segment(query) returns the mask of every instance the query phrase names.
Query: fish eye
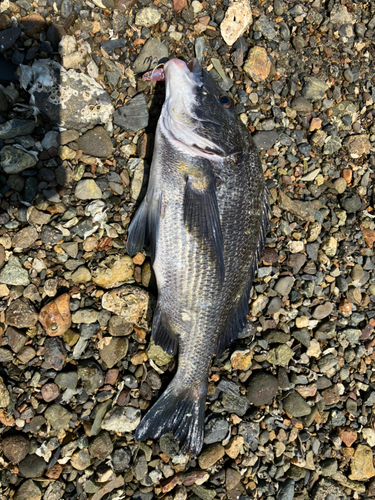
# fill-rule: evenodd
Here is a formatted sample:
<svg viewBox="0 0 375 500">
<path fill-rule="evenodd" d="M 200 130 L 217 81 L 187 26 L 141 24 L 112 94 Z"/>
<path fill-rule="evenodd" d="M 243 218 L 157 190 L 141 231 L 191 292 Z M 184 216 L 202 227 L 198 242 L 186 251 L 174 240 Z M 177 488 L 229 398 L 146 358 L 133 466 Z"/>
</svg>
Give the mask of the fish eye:
<svg viewBox="0 0 375 500">
<path fill-rule="evenodd" d="M 226 95 L 225 96 L 224 94 L 219 97 L 219 101 L 223 106 L 224 108 L 228 109 L 232 109 L 233 105 L 234 105 L 233 100 Z"/>
</svg>

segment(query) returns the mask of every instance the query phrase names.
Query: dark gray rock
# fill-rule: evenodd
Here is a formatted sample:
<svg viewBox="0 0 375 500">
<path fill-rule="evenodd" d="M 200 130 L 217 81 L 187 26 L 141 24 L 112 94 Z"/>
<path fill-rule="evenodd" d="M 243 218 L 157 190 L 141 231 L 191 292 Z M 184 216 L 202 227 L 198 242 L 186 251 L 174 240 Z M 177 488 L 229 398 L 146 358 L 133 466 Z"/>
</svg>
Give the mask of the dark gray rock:
<svg viewBox="0 0 375 500">
<path fill-rule="evenodd" d="M 260 406 L 267 405 L 271 404 L 278 391 L 278 383 L 276 378 L 272 374 L 265 372 L 257 372 L 251 376 L 248 386 L 248 390 L 247 395 L 249 399 L 250 403 L 256 406 Z"/>
<path fill-rule="evenodd" d="M 168 46 L 164 44 L 159 40 L 154 38 L 150 38 L 145 44 L 139 54 L 134 63 L 133 69 L 136 74 L 143 73 L 147 71 L 151 70 L 158 64 L 162 62 L 166 62 L 168 58 Z"/>
<path fill-rule="evenodd" d="M 13 45 L 17 40 L 21 34 L 21 32 L 22 32 L 20 28 L 13 27 L 0 31 L 0 53 L 4 52 L 13 46 Z"/>
<path fill-rule="evenodd" d="M 294 496 L 294 489 L 295 481 L 289 478 L 281 485 L 279 490 L 276 496 L 276 500 L 293 500 Z"/>
<path fill-rule="evenodd" d="M 34 478 L 42 476 L 43 473 L 47 466 L 46 462 L 40 457 L 36 455 L 29 455 L 19 463 L 19 471 L 24 477 L 29 478 Z"/>
<path fill-rule="evenodd" d="M 220 417 L 215 417 L 208 422 L 205 427 L 205 431 L 204 444 L 210 444 L 220 442 L 228 435 L 229 429 L 229 423 L 224 419 Z"/>
<path fill-rule="evenodd" d="M 116 109 L 114 113 L 114 124 L 120 126 L 128 132 L 136 133 L 138 131 L 144 128 L 148 125 L 149 115 L 146 100 L 144 94 L 138 94 L 132 99 L 128 103 L 121 107 Z"/>
<path fill-rule="evenodd" d="M 113 148 L 112 142 L 110 137 L 107 131 L 101 126 L 97 126 L 84 134 L 77 140 L 78 149 L 82 150 L 86 154 L 96 157 L 103 158 L 107 158 L 112 154 Z"/>
<path fill-rule="evenodd" d="M 11 139 L 16 137 L 30 134 L 34 131 L 36 124 L 34 120 L 23 120 L 14 118 L 0 125 L 0 139 Z"/>
<path fill-rule="evenodd" d="M 267 150 L 272 148 L 276 142 L 278 138 L 278 133 L 275 131 L 258 131 L 253 135 L 253 139 L 256 145 L 259 150 Z"/>
</svg>

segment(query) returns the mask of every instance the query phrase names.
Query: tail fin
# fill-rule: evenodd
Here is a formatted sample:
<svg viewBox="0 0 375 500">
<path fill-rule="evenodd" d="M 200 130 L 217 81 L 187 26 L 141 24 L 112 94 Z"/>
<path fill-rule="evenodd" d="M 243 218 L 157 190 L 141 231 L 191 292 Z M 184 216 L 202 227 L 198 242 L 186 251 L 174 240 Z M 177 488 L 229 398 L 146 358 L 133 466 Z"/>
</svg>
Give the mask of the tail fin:
<svg viewBox="0 0 375 500">
<path fill-rule="evenodd" d="M 156 439 L 168 432 L 172 431 L 176 439 L 183 443 L 182 451 L 187 452 L 192 452 L 195 456 L 199 455 L 203 445 L 204 431 L 204 422 L 205 404 L 207 389 L 207 379 L 190 387 L 183 387 L 181 382 L 177 381 L 175 377 L 166 390 L 144 417 L 137 429 L 135 435 L 136 442 L 151 438 Z"/>
</svg>

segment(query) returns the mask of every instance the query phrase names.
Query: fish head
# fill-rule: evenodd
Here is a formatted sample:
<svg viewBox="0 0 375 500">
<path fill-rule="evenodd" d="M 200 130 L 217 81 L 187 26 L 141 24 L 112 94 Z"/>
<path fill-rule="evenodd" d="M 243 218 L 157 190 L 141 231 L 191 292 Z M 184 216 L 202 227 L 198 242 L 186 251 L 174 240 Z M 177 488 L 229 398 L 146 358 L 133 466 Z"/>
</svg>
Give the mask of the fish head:
<svg viewBox="0 0 375 500">
<path fill-rule="evenodd" d="M 193 58 L 188 64 L 179 59 L 173 59 L 164 64 L 164 76 L 166 84 L 166 96 L 161 115 L 160 126 L 163 133 L 174 146 L 187 152 L 212 160 L 220 160 L 240 152 L 243 148 L 244 126 L 238 118 L 234 110 L 234 103 L 231 97 L 224 93 L 208 73 L 200 65 L 197 60 Z"/>
</svg>

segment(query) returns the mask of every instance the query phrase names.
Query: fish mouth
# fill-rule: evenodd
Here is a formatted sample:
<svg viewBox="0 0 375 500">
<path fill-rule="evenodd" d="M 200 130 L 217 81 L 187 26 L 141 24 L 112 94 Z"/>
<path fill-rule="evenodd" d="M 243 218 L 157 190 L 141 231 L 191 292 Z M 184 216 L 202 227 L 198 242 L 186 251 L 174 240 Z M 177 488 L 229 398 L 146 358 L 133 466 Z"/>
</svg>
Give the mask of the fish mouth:
<svg viewBox="0 0 375 500">
<path fill-rule="evenodd" d="M 203 70 L 196 58 L 187 63 L 179 59 L 172 59 L 164 64 L 163 74 L 166 84 L 166 96 L 159 122 L 162 132 L 175 147 L 185 152 L 218 161 L 223 159 L 226 155 L 224 150 L 205 136 L 204 131 L 205 122 L 212 122 L 212 117 L 208 116 L 203 119 L 197 116 L 196 110 L 200 108 L 200 98 L 203 91 Z"/>
</svg>

